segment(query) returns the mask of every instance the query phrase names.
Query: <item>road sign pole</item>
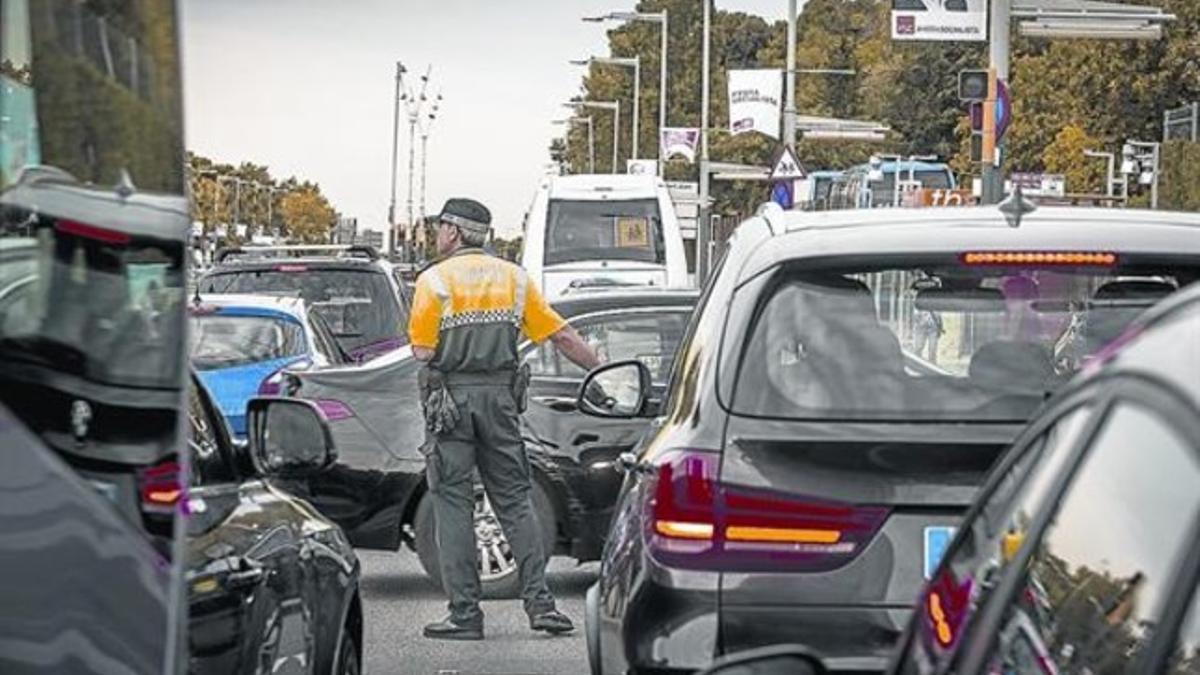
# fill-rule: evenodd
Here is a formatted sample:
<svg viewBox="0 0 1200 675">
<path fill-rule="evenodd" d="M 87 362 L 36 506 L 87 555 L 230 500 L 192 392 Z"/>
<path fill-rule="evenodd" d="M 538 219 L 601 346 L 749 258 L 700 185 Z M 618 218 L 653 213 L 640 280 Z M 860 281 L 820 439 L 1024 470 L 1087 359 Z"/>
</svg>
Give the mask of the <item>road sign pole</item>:
<svg viewBox="0 0 1200 675">
<path fill-rule="evenodd" d="M 1011 0 L 992 0 L 990 4 L 989 39 L 989 98 L 984 107 L 984 145 L 982 179 L 983 189 L 982 204 L 997 204 L 1003 199 L 1003 144 L 997 142 L 995 135 L 995 109 L 998 92 L 997 80 L 1008 82 L 1009 74 L 1011 31 Z"/>
</svg>

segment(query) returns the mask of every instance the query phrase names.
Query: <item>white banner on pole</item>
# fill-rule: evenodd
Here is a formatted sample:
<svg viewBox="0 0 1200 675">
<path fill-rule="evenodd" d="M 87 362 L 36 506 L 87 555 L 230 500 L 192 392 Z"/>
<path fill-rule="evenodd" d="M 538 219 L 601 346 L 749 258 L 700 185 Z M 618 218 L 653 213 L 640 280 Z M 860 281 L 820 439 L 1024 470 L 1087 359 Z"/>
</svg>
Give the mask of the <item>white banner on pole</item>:
<svg viewBox="0 0 1200 675">
<path fill-rule="evenodd" d="M 892 0 L 892 39 L 900 41 L 986 41 L 988 22 L 988 0 Z"/>
<path fill-rule="evenodd" d="M 752 131 L 757 131 L 776 139 L 780 139 L 781 101 L 783 71 L 778 69 L 757 69 L 753 70 L 728 70 L 728 91 L 729 97 L 730 131 L 735 135 Z"/>
<path fill-rule="evenodd" d="M 664 127 L 660 132 L 661 157 L 668 160 L 680 155 L 689 162 L 695 162 L 696 151 L 700 133 L 698 128 L 678 128 Z"/>
</svg>

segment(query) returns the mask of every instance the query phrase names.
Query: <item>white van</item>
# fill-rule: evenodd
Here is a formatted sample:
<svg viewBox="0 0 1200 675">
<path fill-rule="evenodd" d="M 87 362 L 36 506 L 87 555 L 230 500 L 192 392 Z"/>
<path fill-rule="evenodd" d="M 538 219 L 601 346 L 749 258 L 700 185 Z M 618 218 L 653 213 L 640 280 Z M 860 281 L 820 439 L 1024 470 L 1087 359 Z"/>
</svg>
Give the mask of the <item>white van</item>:
<svg viewBox="0 0 1200 675">
<path fill-rule="evenodd" d="M 574 287 L 619 286 L 687 287 L 688 283 L 686 258 L 679 224 L 666 184 L 659 177 L 639 175 L 570 175 L 547 177 L 540 186 L 526 219 L 521 264 L 540 285 L 548 297 L 556 297 Z"/>
</svg>

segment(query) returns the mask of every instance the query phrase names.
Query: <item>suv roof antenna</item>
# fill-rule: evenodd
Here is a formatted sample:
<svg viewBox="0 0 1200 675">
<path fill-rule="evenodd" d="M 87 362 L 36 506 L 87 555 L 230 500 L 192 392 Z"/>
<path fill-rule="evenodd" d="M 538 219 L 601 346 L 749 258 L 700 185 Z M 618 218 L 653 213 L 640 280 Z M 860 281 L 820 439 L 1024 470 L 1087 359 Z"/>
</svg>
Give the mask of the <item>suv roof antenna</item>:
<svg viewBox="0 0 1200 675">
<path fill-rule="evenodd" d="M 1009 226 L 1015 228 L 1019 228 L 1025 215 L 1032 213 L 1037 210 L 1037 205 L 1025 197 L 1020 185 L 1016 184 L 1011 195 L 998 205 L 1000 212 L 1004 215 Z"/>
<path fill-rule="evenodd" d="M 116 194 L 123 199 L 130 197 L 136 192 L 136 188 L 134 184 L 131 176 L 127 169 L 122 168 L 115 189 Z"/>
</svg>

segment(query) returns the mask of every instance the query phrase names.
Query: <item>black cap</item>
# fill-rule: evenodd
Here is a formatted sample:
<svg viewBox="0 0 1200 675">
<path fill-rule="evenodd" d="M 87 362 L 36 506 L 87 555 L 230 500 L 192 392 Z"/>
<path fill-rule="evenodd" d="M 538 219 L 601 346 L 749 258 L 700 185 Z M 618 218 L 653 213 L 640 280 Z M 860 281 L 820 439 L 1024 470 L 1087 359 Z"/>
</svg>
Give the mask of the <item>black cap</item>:
<svg viewBox="0 0 1200 675">
<path fill-rule="evenodd" d="M 465 230 L 480 234 L 486 234 L 490 231 L 491 215 L 489 210 L 481 203 L 472 199 L 460 198 L 452 198 L 447 200 L 439 216 L 439 220 L 447 222 Z"/>
</svg>

